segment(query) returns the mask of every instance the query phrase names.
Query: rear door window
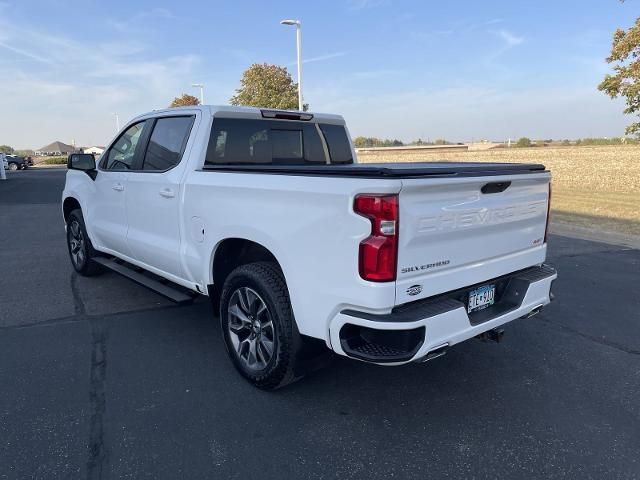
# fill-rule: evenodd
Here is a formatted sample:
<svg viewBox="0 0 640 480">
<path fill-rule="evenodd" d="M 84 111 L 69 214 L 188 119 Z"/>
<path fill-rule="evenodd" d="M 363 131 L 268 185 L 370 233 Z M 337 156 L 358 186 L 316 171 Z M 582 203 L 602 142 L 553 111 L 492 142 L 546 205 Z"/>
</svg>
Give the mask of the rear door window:
<svg viewBox="0 0 640 480">
<path fill-rule="evenodd" d="M 171 117 L 160 118 L 156 120 L 145 154 L 142 169 L 145 171 L 165 171 L 171 169 L 180 162 L 182 156 L 191 131 L 194 116 L 176 116 Z"/>
<path fill-rule="evenodd" d="M 332 130 L 334 136 L 327 140 L 328 135 L 323 133 L 323 138 L 319 137 L 321 132 L 315 123 L 291 121 L 217 118 L 214 121 L 205 164 L 211 165 L 230 164 L 274 164 L 289 165 L 326 164 L 323 142 L 327 143 L 328 153 L 332 151 L 329 141 L 338 143 L 338 134 Z M 348 156 L 341 152 L 337 143 L 336 143 L 335 151 L 340 154 L 340 163 L 345 163 L 350 156 L 350 146 Z M 349 144 L 344 127 L 336 126 L 343 131 L 343 139 Z"/>
</svg>

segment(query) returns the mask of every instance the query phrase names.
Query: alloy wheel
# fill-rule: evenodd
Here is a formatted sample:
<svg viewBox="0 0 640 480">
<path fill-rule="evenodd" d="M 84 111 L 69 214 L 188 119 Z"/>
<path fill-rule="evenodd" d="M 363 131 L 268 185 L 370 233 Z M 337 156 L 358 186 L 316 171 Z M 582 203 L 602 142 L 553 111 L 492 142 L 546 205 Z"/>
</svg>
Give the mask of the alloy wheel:
<svg viewBox="0 0 640 480">
<path fill-rule="evenodd" d="M 266 303 L 254 290 L 248 287 L 240 287 L 234 291 L 229 300 L 228 313 L 228 332 L 237 356 L 244 366 L 251 370 L 260 370 L 265 369 L 274 354 L 275 342 L 275 334 L 274 325 Z"/>
<path fill-rule="evenodd" d="M 70 231 L 69 242 L 70 251 L 73 263 L 77 268 L 81 268 L 83 265 L 86 257 L 85 248 L 85 240 L 79 223 L 77 220 L 73 220 L 69 226 Z"/>
</svg>

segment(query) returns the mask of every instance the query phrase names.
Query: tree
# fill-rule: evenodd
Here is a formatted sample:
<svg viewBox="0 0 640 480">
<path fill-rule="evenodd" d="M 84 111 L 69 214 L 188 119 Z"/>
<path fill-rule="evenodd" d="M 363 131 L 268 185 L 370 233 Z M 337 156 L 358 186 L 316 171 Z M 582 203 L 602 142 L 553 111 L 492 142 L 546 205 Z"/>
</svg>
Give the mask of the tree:
<svg viewBox="0 0 640 480">
<path fill-rule="evenodd" d="M 370 145 L 368 145 L 368 140 L 366 137 L 360 136 L 353 139 L 354 146 L 358 148 L 366 147 Z"/>
<path fill-rule="evenodd" d="M 11 147 L 7 145 L 0 145 L 0 153 L 11 154 L 15 153 L 14 152 L 14 149 Z"/>
<path fill-rule="evenodd" d="M 611 53 L 606 59 L 607 63 L 614 64 L 613 75 L 607 74 L 597 88 L 604 92 L 612 98 L 625 97 L 626 103 L 625 114 L 640 114 L 640 16 L 628 30 L 617 29 L 614 34 Z M 636 134 L 640 137 L 640 122 L 635 122 L 626 127 L 625 134 Z"/>
<path fill-rule="evenodd" d="M 251 65 L 243 74 L 240 85 L 235 94 L 230 100 L 231 105 L 240 105 L 289 110 L 298 110 L 298 87 L 285 67 L 264 63 Z M 308 111 L 308 104 L 303 104 L 303 109 Z"/>
<path fill-rule="evenodd" d="M 201 103 L 197 97 L 184 93 L 179 97 L 175 97 L 169 106 L 171 108 L 177 107 L 188 106 L 198 105 Z"/>
<path fill-rule="evenodd" d="M 381 139 L 374 137 L 366 137 L 360 136 L 353 139 L 354 146 L 357 148 L 363 148 L 378 147 L 382 146 L 386 147 L 395 146 L 402 146 L 405 144 L 403 142 L 397 139 Z"/>
<path fill-rule="evenodd" d="M 532 143 L 530 139 L 526 137 L 522 137 L 516 142 L 517 147 L 530 147 Z"/>
<path fill-rule="evenodd" d="M 34 150 L 30 149 L 25 149 L 23 150 L 17 150 L 14 152 L 17 156 L 24 157 L 33 156 L 34 154 Z"/>
</svg>

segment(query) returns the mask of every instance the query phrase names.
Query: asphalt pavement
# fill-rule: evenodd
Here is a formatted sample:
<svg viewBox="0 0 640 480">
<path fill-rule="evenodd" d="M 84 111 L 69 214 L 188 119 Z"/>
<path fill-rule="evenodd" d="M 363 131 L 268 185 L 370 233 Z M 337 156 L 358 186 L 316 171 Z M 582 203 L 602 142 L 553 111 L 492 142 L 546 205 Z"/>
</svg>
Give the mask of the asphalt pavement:
<svg viewBox="0 0 640 480">
<path fill-rule="evenodd" d="M 0 185 L 0 478 L 152 478 L 325 479 L 430 478 L 640 478 L 640 250 L 556 236 L 550 237 L 548 261 L 560 272 L 553 289 L 557 299 L 538 316 L 508 324 L 502 344 L 469 341 L 451 348 L 446 356 L 425 364 L 394 368 L 373 366 L 341 358 L 299 382 L 272 394 L 254 389 L 235 372 L 224 351 L 219 326 L 206 298 L 182 308 L 112 272 L 88 279 L 75 275 L 68 258 L 60 209 L 65 170 L 41 169 L 12 173 Z"/>
</svg>

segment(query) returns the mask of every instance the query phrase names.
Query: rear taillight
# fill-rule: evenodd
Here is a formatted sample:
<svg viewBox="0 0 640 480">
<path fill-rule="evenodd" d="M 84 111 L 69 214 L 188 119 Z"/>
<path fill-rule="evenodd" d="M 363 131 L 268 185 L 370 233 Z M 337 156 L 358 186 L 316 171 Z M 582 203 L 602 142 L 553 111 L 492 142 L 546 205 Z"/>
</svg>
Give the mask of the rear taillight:
<svg viewBox="0 0 640 480">
<path fill-rule="evenodd" d="M 544 237 L 544 243 L 548 242 L 547 241 L 549 226 L 550 217 L 551 203 L 551 199 L 552 189 L 551 182 L 549 183 L 548 196 L 548 204 L 546 221 Z"/>
<path fill-rule="evenodd" d="M 399 207 L 397 195 L 378 195 L 362 194 L 355 197 L 354 204 L 354 212 L 370 219 L 371 223 L 371 234 L 359 244 L 359 273 L 364 280 L 379 282 L 394 281 L 396 277 L 399 221 Z"/>
</svg>

